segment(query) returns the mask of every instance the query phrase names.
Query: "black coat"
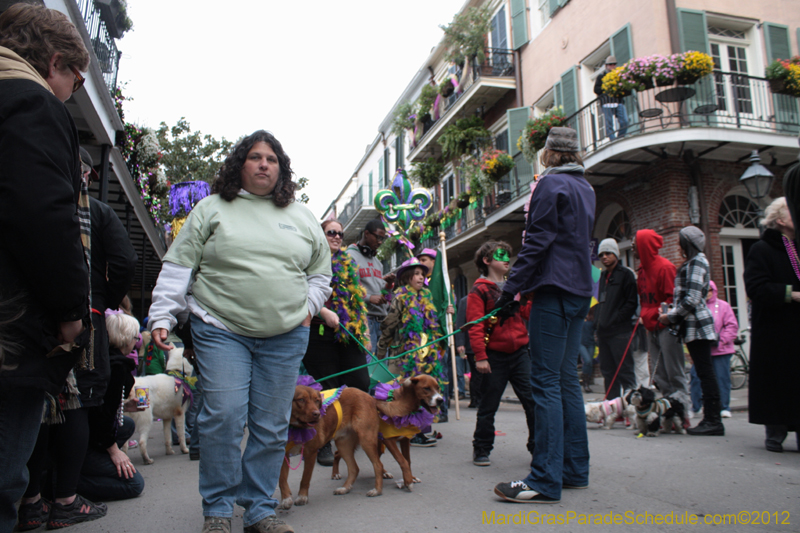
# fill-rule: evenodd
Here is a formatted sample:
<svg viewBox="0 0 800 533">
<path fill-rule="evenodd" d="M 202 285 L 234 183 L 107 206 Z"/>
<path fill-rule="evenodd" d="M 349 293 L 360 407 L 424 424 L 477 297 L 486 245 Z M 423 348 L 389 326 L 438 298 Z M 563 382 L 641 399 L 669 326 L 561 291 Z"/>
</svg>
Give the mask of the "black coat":
<svg viewBox="0 0 800 533">
<path fill-rule="evenodd" d="M 638 291 L 636 278 L 634 272 L 619 262 L 609 276 L 607 271 L 602 271 L 599 283 L 599 301 L 595 310 L 595 326 L 598 336 L 607 337 L 623 333 L 631 333 L 633 328 L 633 318 L 638 305 Z"/>
<path fill-rule="evenodd" d="M 791 285 L 793 291 L 800 291 L 800 282 L 793 269 L 779 232 L 768 228 L 761 239 L 752 246 L 747 256 L 744 277 L 747 293 L 752 305 L 750 358 L 749 419 L 751 423 L 777 425 L 800 424 L 800 412 L 796 407 L 796 396 L 797 382 L 800 377 L 800 344 L 797 330 L 800 323 L 800 302 L 786 303 L 786 286 Z"/>
<path fill-rule="evenodd" d="M 18 349 L 5 361 L 18 366 L 0 371 L 0 390 L 9 387 L 36 387 L 56 394 L 63 386 L 67 373 L 77 360 L 74 354 L 45 358 L 57 345 L 58 323 L 88 318 L 89 275 L 80 238 L 77 206 L 80 190 L 80 165 L 77 129 L 65 105 L 43 87 L 33 81 L 13 79 L 0 81 L 0 298 L 12 301 L 3 308 L 6 318 L 9 306 L 23 314 L 3 327 L 3 339 L 17 344 Z M 80 338 L 85 343 L 89 333 Z"/>
<path fill-rule="evenodd" d="M 117 309 L 133 281 L 137 260 L 137 255 L 119 218 L 111 207 L 92 197 L 90 201 L 91 217 L 91 283 L 93 311 L 92 320 L 94 327 L 94 354 L 95 368 L 90 371 L 76 371 L 76 377 L 83 407 L 89 407 L 102 403 L 109 377 L 108 351 L 109 347 L 104 313 L 105 309 Z"/>
</svg>

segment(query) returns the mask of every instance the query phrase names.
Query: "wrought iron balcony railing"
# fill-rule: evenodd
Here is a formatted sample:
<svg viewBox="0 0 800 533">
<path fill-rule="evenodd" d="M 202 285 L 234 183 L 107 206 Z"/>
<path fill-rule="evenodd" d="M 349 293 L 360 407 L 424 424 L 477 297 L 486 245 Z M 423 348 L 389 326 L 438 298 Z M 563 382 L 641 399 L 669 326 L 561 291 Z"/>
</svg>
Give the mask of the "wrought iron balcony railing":
<svg viewBox="0 0 800 533">
<path fill-rule="evenodd" d="M 429 119 L 423 123 L 423 133 L 418 142 L 431 130 L 432 126 L 445 117 L 450 109 L 455 105 L 471 86 L 483 78 L 492 77 L 515 77 L 515 67 L 513 51 L 508 49 L 488 48 L 486 52 L 486 59 L 481 65 L 473 58 L 466 80 L 461 80 L 464 75 L 464 67 L 451 67 L 453 72 L 461 82 L 460 90 L 446 97 L 440 112 L 440 116 L 438 120 Z"/>
<path fill-rule="evenodd" d="M 692 127 L 713 127 L 797 135 L 800 130 L 800 112 L 797 99 L 790 96 L 771 93 L 767 79 L 732 73 L 716 71 L 691 85 L 656 87 L 625 97 L 624 102 L 628 120 L 626 135 L 636 135 L 672 129 Z M 611 140 L 611 132 L 618 136 L 623 133 L 616 118 L 613 123 L 603 113 L 613 114 L 610 108 L 603 108 L 597 98 L 568 118 L 568 126 L 577 129 L 582 149 L 588 155 L 602 148 Z"/>
<path fill-rule="evenodd" d="M 105 22 L 101 20 L 100 12 L 93 0 L 76 0 L 90 38 L 91 44 L 97 58 L 105 83 L 113 97 L 116 87 L 119 62 L 121 54 L 118 50 L 115 41 L 110 35 L 106 27 Z"/>
<path fill-rule="evenodd" d="M 346 227 L 347 223 L 358 211 L 363 205 L 363 186 L 358 188 L 356 194 L 351 197 L 342 211 L 337 217 L 342 226 Z"/>
</svg>

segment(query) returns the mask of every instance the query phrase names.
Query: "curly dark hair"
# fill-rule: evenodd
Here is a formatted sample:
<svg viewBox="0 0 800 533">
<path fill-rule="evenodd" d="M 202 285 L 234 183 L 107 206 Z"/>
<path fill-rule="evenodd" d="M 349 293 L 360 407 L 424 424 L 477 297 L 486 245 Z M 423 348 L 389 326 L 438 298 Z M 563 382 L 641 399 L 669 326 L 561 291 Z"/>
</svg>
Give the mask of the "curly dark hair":
<svg viewBox="0 0 800 533">
<path fill-rule="evenodd" d="M 285 207 L 295 201 L 295 192 L 297 185 L 292 179 L 293 172 L 291 168 L 291 160 L 273 134 L 264 130 L 259 130 L 240 140 L 234 147 L 223 163 L 212 186 L 212 194 L 219 194 L 225 201 L 234 201 L 242 187 L 241 172 L 248 154 L 256 143 L 263 142 L 269 144 L 277 156 L 280 168 L 280 175 L 272 194 L 273 202 L 279 207 Z"/>
</svg>

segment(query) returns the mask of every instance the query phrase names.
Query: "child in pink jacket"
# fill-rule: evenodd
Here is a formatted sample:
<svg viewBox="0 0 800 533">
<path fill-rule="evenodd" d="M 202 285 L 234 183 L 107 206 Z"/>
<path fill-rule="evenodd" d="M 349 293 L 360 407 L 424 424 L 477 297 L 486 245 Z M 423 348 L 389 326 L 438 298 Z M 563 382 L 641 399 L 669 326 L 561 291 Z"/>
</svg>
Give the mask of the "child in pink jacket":
<svg viewBox="0 0 800 533">
<path fill-rule="evenodd" d="M 711 349 L 712 361 L 720 392 L 721 418 L 731 418 L 730 405 L 730 393 L 731 389 L 730 374 L 730 360 L 735 350 L 733 342 L 738 336 L 738 322 L 730 305 L 725 301 L 717 298 L 717 288 L 714 281 L 710 281 L 710 289 L 706 300 L 707 306 L 711 312 L 714 319 L 714 325 L 719 341 L 717 346 Z M 702 392 L 699 379 L 694 368 L 692 366 L 690 383 L 692 406 L 692 411 L 697 414 L 702 408 Z"/>
</svg>

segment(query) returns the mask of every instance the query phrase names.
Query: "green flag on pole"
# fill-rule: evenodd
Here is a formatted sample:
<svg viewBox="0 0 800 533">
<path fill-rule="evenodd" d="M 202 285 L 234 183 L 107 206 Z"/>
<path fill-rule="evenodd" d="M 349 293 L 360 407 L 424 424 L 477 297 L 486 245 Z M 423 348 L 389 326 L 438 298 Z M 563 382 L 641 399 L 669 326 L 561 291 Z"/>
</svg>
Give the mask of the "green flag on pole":
<svg viewBox="0 0 800 533">
<path fill-rule="evenodd" d="M 446 324 L 446 310 L 449 304 L 453 304 L 450 288 L 450 282 L 448 273 L 443 267 L 442 254 L 440 250 L 437 254 L 432 274 L 429 281 L 429 288 L 431 292 L 432 302 L 438 314 L 442 331 L 447 331 Z"/>
</svg>

